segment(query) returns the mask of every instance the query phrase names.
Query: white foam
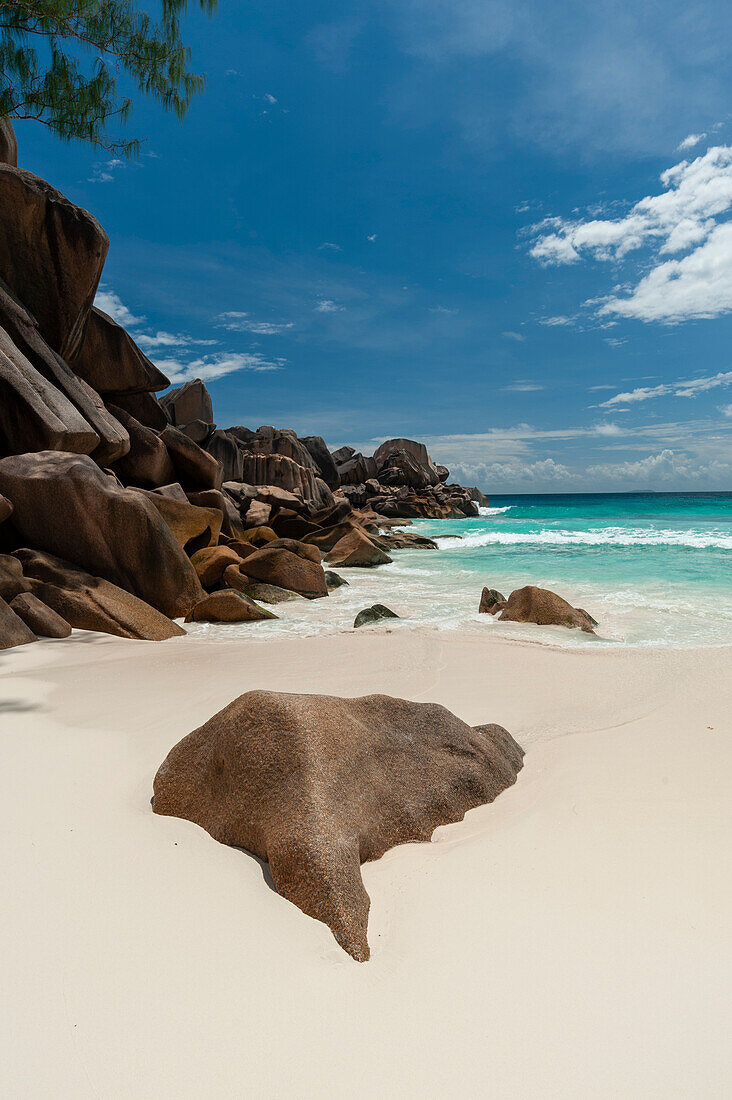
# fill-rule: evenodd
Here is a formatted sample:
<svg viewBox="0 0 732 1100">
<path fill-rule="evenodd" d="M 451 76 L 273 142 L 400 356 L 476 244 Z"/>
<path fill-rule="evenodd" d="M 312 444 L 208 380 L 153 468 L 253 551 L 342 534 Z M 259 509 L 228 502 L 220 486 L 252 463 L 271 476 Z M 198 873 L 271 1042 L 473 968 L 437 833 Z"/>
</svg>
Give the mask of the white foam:
<svg viewBox="0 0 732 1100">
<path fill-rule="evenodd" d="M 732 549 L 732 536 L 721 532 L 679 531 L 668 530 L 656 531 L 640 528 L 609 527 L 600 529 L 579 531 L 544 529 L 533 532 L 511 532 L 495 530 L 465 534 L 462 538 L 440 540 L 439 546 L 441 550 L 462 550 L 494 545 L 568 545 L 633 547 L 631 546 L 672 546 L 699 549 Z"/>
<path fill-rule="evenodd" d="M 479 506 L 479 515 L 485 517 L 495 516 L 509 511 L 512 506 L 493 507 L 485 506 Z"/>
</svg>

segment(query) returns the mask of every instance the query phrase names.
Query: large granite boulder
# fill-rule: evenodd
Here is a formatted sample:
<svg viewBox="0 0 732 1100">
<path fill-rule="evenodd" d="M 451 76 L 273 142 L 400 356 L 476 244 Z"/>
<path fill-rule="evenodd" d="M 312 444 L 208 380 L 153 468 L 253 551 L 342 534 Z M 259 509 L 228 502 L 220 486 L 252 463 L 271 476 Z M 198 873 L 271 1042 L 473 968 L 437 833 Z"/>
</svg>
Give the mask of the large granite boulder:
<svg viewBox="0 0 732 1100">
<path fill-rule="evenodd" d="M 276 486 L 299 495 L 305 501 L 311 501 L 319 508 L 332 501 L 332 495 L 313 469 L 304 467 L 288 457 L 279 453 L 259 452 L 255 453 L 245 450 L 242 454 L 242 480 L 252 486 Z"/>
<path fill-rule="evenodd" d="M 207 596 L 193 608 L 186 618 L 186 622 L 212 622 L 216 623 L 233 622 L 246 622 L 268 620 L 278 618 L 273 613 L 261 607 L 241 592 L 228 589 L 222 589 Z"/>
<path fill-rule="evenodd" d="M 37 641 L 36 635 L 16 613 L 2 597 L 0 597 L 0 651 Z"/>
<path fill-rule="evenodd" d="M 223 482 L 241 482 L 243 478 L 243 467 L 241 451 L 235 439 L 225 431 L 217 428 L 206 441 L 205 448 L 221 465 L 223 473 Z"/>
<path fill-rule="evenodd" d="M 109 244 L 106 233 L 91 214 L 72 203 L 43 180 L 27 171 L 0 163 L 0 276 L 38 322 L 42 335 L 54 350 L 68 361 L 73 359 L 81 344 L 85 326 L 91 309 Z"/>
<path fill-rule="evenodd" d="M 140 423 L 145 426 L 160 432 L 170 423 L 166 411 L 160 403 L 154 393 L 145 392 L 133 394 L 114 394 L 113 403 L 133 417 Z"/>
<path fill-rule="evenodd" d="M 0 492 L 6 493 L 14 503 L 13 524 L 23 542 L 37 549 L 47 551 L 120 586 L 172 618 L 185 615 L 203 595 L 195 570 L 157 509 L 143 493 L 121 487 L 116 479 L 100 470 L 88 456 L 46 451 L 35 454 L 17 455 L 0 460 Z"/>
<path fill-rule="evenodd" d="M 152 488 L 164 486 L 174 481 L 176 474 L 167 449 L 157 432 L 143 425 L 123 409 L 111 403 L 108 408 L 128 434 L 130 441 L 129 452 L 111 466 L 114 472 L 125 485 L 133 485 L 145 488 Z"/>
<path fill-rule="evenodd" d="M 338 457 L 353 449 L 342 447 L 339 451 L 333 452 L 333 456 L 339 477 L 342 486 L 361 486 L 368 480 L 376 477 L 377 467 L 375 460 L 371 457 L 355 452 L 341 463 Z"/>
<path fill-rule="evenodd" d="M 527 586 L 512 592 L 500 614 L 500 621 L 531 623 L 542 625 L 558 625 L 570 628 L 578 628 L 587 633 L 594 634 L 597 623 L 585 610 L 572 607 L 567 601 L 552 591 L 533 586 Z"/>
<path fill-rule="evenodd" d="M 0 454 L 16 454 L 30 451 L 61 450 L 86 454 L 94 450 L 99 442 L 99 437 L 77 409 L 65 395 L 37 371 L 13 343 L 4 329 L 0 328 Z"/>
<path fill-rule="evenodd" d="M 175 427 L 168 425 L 159 435 L 167 448 L 179 482 L 186 488 L 193 490 L 220 489 L 223 481 L 223 471 L 220 463 L 212 456 Z"/>
<path fill-rule="evenodd" d="M 322 437 L 318 436 L 309 436 L 301 439 L 301 443 L 306 447 L 317 468 L 321 478 L 331 490 L 336 489 L 340 486 L 340 478 L 335 462 Z"/>
<path fill-rule="evenodd" d="M 226 545 L 217 545 L 200 549 L 193 554 L 191 560 L 201 583 L 207 589 L 211 588 L 219 582 L 228 566 L 239 566 L 242 559 L 236 551 Z"/>
<path fill-rule="evenodd" d="M 210 426 L 212 432 L 214 428 L 212 401 L 205 384 L 198 378 L 185 383 L 181 386 L 171 390 L 161 396 L 160 401 L 170 418 L 171 423 L 180 429 L 198 421 Z"/>
<path fill-rule="evenodd" d="M 328 596 L 327 584 L 322 566 L 283 547 L 271 548 L 267 546 L 246 557 L 242 568 L 251 579 L 264 582 L 313 598 Z"/>
<path fill-rule="evenodd" d="M 159 641 L 184 635 L 185 631 L 169 618 L 131 593 L 102 578 L 93 576 L 81 569 L 52 555 L 29 549 L 16 551 L 25 575 L 30 580 L 32 593 L 74 628 L 102 632 L 124 638 Z"/>
<path fill-rule="evenodd" d="M 311 470 L 315 476 L 319 476 L 319 470 L 307 447 L 291 429 L 278 429 L 271 426 L 261 426 L 255 431 L 239 426 L 235 426 L 227 430 L 237 440 L 245 451 L 254 454 L 267 454 L 284 456 L 305 469 Z"/>
<path fill-rule="evenodd" d="M 347 532 L 333 547 L 324 559 L 331 567 L 372 567 L 393 562 L 391 557 L 373 543 L 364 532 L 356 527 Z"/>
<path fill-rule="evenodd" d="M 6 117 L 0 117 L 0 163 L 4 163 L 17 168 L 18 149 L 16 136 L 10 119 Z"/>
<path fill-rule="evenodd" d="M 383 466 L 378 469 L 377 478 L 380 484 L 387 485 L 405 485 L 416 490 L 423 490 L 435 483 L 432 472 L 429 468 L 418 463 L 407 450 L 397 450 L 389 453 Z"/>
<path fill-rule="evenodd" d="M 0 495 L 0 524 L 12 515 L 13 507 L 11 502 L 6 498 Z"/>
<path fill-rule="evenodd" d="M 24 577 L 21 563 L 15 556 L 8 554 L 0 554 L 0 596 L 10 603 L 19 593 L 29 592 L 32 586 Z"/>
<path fill-rule="evenodd" d="M 181 489 L 182 499 L 169 495 L 171 487 L 163 487 L 166 491 L 155 491 L 139 490 L 147 495 L 152 504 L 159 512 L 172 532 L 176 540 L 190 558 L 198 550 L 217 543 L 221 531 L 223 515 L 219 509 L 195 504 L 188 501 Z"/>
<path fill-rule="evenodd" d="M 435 485 L 440 482 L 440 475 L 431 460 L 424 444 L 405 438 L 397 438 L 388 440 L 381 444 L 374 453 L 373 458 L 379 471 L 383 467 L 393 465 L 397 455 L 404 452 L 411 458 L 414 466 L 422 470 L 427 479 L 426 484 Z"/>
<path fill-rule="evenodd" d="M 72 361 L 74 371 L 100 394 L 137 394 L 164 390 L 170 385 L 169 381 L 137 346 L 129 334 L 109 316 L 96 306 L 90 312 L 81 343 Z"/>
<path fill-rule="evenodd" d="M 68 622 L 59 615 L 52 609 L 43 603 L 31 592 L 19 593 L 11 602 L 10 606 L 15 613 L 37 637 L 64 638 L 70 636 L 72 629 Z"/>
<path fill-rule="evenodd" d="M 377 859 L 395 845 L 429 839 L 436 827 L 461 820 L 469 809 L 492 801 L 517 779 L 524 753 L 507 731 L 496 725 L 470 727 L 441 706 L 375 695 L 354 699 L 251 690 L 237 699 L 173 747 L 154 778 L 154 812 L 196 822 L 222 843 L 247 849 L 269 865 L 275 889 L 308 915 L 327 924 L 341 947 L 359 962 L 370 958 L 367 930 L 370 903 L 360 873 L 360 863 Z"/>
<path fill-rule="evenodd" d="M 98 464 L 103 466 L 121 457 L 129 448 L 129 439 L 123 427 L 106 409 L 99 394 L 73 372 L 66 363 L 46 342 L 40 332 L 36 321 L 0 279 L 0 325 L 17 349 L 30 363 L 41 376 L 71 402 L 87 425 L 86 431 L 96 433 L 96 445 L 92 435 L 88 436 L 91 453 Z"/>
</svg>

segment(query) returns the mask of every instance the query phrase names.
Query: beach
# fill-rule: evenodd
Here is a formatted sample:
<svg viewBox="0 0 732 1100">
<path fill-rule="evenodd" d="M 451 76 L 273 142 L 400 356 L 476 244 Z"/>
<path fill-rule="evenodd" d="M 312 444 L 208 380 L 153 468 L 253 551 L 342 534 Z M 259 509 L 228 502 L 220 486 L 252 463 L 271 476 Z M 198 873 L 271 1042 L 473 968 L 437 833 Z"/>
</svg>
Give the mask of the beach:
<svg viewBox="0 0 732 1100">
<path fill-rule="evenodd" d="M 559 647 L 470 632 L 380 627 L 357 632 L 260 640 L 190 636 L 156 644 L 77 631 L 66 641 L 41 641 L 0 655 L 4 909 L 6 1018 L 1 1092 L 13 1097 L 381 1096 L 722 1097 L 729 1082 L 730 899 L 730 648 Z M 527 750 L 517 784 L 455 825 L 438 828 L 431 844 L 401 846 L 361 870 L 371 901 L 371 962 L 358 964 L 341 951 L 328 930 L 272 891 L 258 860 L 218 843 L 191 822 L 153 815 L 150 804 L 153 774 L 173 744 L 237 695 L 254 688 L 354 696 L 377 692 L 443 704 L 468 723 L 501 722 Z"/>
</svg>

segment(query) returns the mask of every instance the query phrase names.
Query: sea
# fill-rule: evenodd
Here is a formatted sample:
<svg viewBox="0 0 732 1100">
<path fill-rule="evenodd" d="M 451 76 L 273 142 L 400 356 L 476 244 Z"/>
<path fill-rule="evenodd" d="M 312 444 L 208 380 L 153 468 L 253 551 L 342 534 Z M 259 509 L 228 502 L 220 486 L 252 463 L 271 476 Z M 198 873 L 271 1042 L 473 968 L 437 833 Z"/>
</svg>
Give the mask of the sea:
<svg viewBox="0 0 732 1100">
<path fill-rule="evenodd" d="M 356 612 L 376 602 L 385 604 L 401 618 L 363 630 L 405 630 L 417 627 L 441 631 L 470 631 L 557 646 L 671 646 L 680 648 L 732 645 L 732 493 L 650 493 L 639 492 L 624 494 L 554 494 L 494 496 L 478 517 L 459 520 L 418 520 L 404 528 L 433 538 L 439 549 L 390 551 L 393 563 L 376 569 L 343 569 L 341 574 L 349 583 L 322 600 L 295 600 L 272 608 L 280 618 L 275 622 L 219 626 L 195 625 L 192 632 L 219 637 L 239 634 L 264 640 L 273 634 L 335 633 L 352 629 Z M 506 594 L 527 584 L 550 588 L 598 620 L 597 638 L 567 628 L 505 623 L 477 611 L 483 585 Z"/>
</svg>

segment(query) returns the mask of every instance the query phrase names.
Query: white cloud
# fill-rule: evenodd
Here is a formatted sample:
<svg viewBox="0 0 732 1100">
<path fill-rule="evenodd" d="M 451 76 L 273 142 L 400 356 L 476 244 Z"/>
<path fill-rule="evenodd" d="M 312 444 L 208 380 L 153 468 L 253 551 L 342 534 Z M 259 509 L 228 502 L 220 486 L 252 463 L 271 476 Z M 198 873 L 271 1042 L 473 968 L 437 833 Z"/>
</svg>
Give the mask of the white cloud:
<svg viewBox="0 0 732 1100">
<path fill-rule="evenodd" d="M 707 137 L 706 131 L 702 133 L 692 133 L 682 140 L 677 147 L 678 151 L 685 151 L 695 147 L 697 145 Z"/>
<path fill-rule="evenodd" d="M 335 243 L 327 241 L 318 246 L 318 250 L 326 250 L 340 252 L 342 251 L 342 247 Z"/>
<path fill-rule="evenodd" d="M 719 372 L 714 375 L 672 383 L 662 384 L 652 387 L 640 387 L 628 392 L 619 393 L 601 403 L 601 407 L 606 408 L 615 406 L 641 402 L 658 397 L 673 395 L 677 397 L 691 398 L 702 392 L 721 387 L 732 385 L 732 371 Z"/>
<path fill-rule="evenodd" d="M 286 361 L 282 359 L 269 360 L 257 353 L 237 353 L 223 352 L 203 356 L 184 362 L 178 359 L 157 359 L 156 364 L 168 377 L 172 384 L 176 385 L 194 378 L 199 378 L 205 381 L 209 381 L 237 371 L 246 370 L 259 372 L 280 370 Z"/>
<path fill-rule="evenodd" d="M 502 337 L 519 342 L 525 342 L 525 336 L 517 332 L 508 330 L 502 333 Z"/>
<path fill-rule="evenodd" d="M 610 423 L 597 424 L 594 429 L 598 435 L 610 437 L 615 437 L 623 434 L 623 429 L 614 423 L 610 422 Z"/>
<path fill-rule="evenodd" d="M 273 105 L 278 102 L 277 98 L 270 93 L 264 93 L 263 99 L 267 102 Z"/>
<path fill-rule="evenodd" d="M 92 171 L 92 175 L 88 178 L 88 182 L 97 183 L 106 183 L 113 182 L 115 177 L 114 174 L 118 169 L 125 166 L 125 161 L 119 158 L 113 158 L 105 162 L 101 162 L 94 164 Z"/>
<path fill-rule="evenodd" d="M 134 340 L 145 351 L 168 347 L 184 347 L 194 345 L 214 345 L 218 341 L 195 339 L 186 334 L 178 333 L 170 333 L 163 331 L 158 331 L 153 334 L 143 333 L 135 334 Z"/>
<path fill-rule="evenodd" d="M 115 292 L 102 286 L 97 291 L 94 301 L 94 305 L 108 315 L 119 324 L 126 327 L 132 327 L 142 324 L 145 320 L 144 316 L 136 317 L 132 313 Z"/>
<path fill-rule="evenodd" d="M 374 242 L 377 238 L 378 234 L 374 233 L 373 234 L 367 235 L 367 240 L 370 242 Z"/>
<path fill-rule="evenodd" d="M 517 382 L 507 385 L 501 388 L 503 392 L 509 392 L 524 393 L 540 391 L 546 388 L 544 385 L 538 383 L 527 381 L 524 382 L 518 381 Z"/>
<path fill-rule="evenodd" d="M 724 416 L 728 417 L 732 417 L 732 403 L 720 407 L 720 410 Z"/>
<path fill-rule="evenodd" d="M 314 308 L 316 312 L 325 313 L 330 313 L 344 311 L 346 307 L 335 302 L 329 299 L 319 299 Z"/>
<path fill-rule="evenodd" d="M 563 315 L 558 315 L 542 319 L 540 322 L 543 326 L 555 327 L 571 325 L 573 321 L 573 318 Z"/>
<path fill-rule="evenodd" d="M 230 331 L 251 333 L 258 335 L 277 335 L 293 327 L 293 322 L 279 322 L 257 321 L 251 318 L 249 312 L 230 311 L 219 314 L 218 325 Z"/>
</svg>

